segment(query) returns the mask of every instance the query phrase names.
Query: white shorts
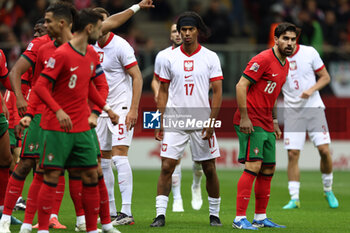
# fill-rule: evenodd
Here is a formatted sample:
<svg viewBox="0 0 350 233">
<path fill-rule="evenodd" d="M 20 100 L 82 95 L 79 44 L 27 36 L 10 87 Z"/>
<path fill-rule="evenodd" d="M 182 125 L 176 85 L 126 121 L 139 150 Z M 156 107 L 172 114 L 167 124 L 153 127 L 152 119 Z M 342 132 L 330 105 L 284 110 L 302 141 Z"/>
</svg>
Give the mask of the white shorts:
<svg viewBox="0 0 350 233">
<path fill-rule="evenodd" d="M 204 161 L 220 157 L 220 152 L 215 133 L 210 140 L 203 140 L 201 132 L 203 130 L 189 131 L 182 131 L 165 131 L 162 143 L 160 155 L 163 157 L 169 158 L 177 160 L 181 158 L 183 154 L 188 141 L 190 141 L 190 147 L 193 161 Z"/>
<path fill-rule="evenodd" d="M 108 151 L 112 150 L 112 147 L 122 145 L 126 146 L 130 146 L 132 140 L 134 129 L 127 131 L 126 128 L 125 122 L 126 114 L 122 115 L 118 115 L 120 116 L 118 125 L 113 125 L 111 121 L 108 117 L 99 117 L 97 123 L 96 131 L 99 141 L 101 150 L 104 151 Z"/>
<path fill-rule="evenodd" d="M 320 108 L 296 109 L 289 108 L 284 110 L 284 148 L 288 150 L 289 149 L 302 150 L 306 139 L 306 132 L 308 132 L 308 136 L 315 146 L 326 144 L 330 144 L 331 140 L 325 115 L 324 109 Z"/>
</svg>

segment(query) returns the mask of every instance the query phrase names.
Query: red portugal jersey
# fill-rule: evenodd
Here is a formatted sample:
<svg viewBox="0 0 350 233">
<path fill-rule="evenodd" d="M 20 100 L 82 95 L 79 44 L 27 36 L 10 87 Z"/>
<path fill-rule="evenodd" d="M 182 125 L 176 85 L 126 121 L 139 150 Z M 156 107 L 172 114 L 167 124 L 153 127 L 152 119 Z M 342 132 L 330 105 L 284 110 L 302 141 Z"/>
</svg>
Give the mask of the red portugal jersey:
<svg viewBox="0 0 350 233">
<path fill-rule="evenodd" d="M 6 58 L 2 50 L 0 48 L 0 80 L 2 81 L 6 79 L 8 75 L 8 71 L 7 67 Z M 3 113 L 2 106 L 0 109 L 0 113 Z"/>
<path fill-rule="evenodd" d="M 33 69 L 35 68 L 35 64 L 37 60 L 37 56 L 39 48 L 43 45 L 52 40 L 48 35 L 43 35 L 45 36 L 38 37 L 33 39 L 29 44 L 26 49 L 22 54 L 21 56 L 25 58 L 31 65 Z"/>
<path fill-rule="evenodd" d="M 73 125 L 73 129 L 69 131 L 70 133 L 81 132 L 90 130 L 88 119 L 90 111 L 87 101 L 90 81 L 103 73 L 102 67 L 98 63 L 98 55 L 91 46 L 87 46 L 86 54 L 82 54 L 73 48 L 70 43 L 65 43 L 59 47 L 48 61 L 46 66 L 40 75 L 49 80 L 53 83 L 52 93 L 51 94 L 53 98 L 59 105 L 71 118 Z M 41 123 L 41 127 L 46 130 L 63 131 L 60 127 L 59 123 L 54 112 L 49 109 L 43 116 Z"/>
<path fill-rule="evenodd" d="M 3 98 L 4 98 L 6 105 L 8 109 L 9 115 L 10 117 L 8 121 L 10 130 L 11 129 L 13 129 L 15 125 L 18 125 L 20 120 L 20 117 L 19 117 L 16 105 L 16 98 L 13 92 L 8 90 L 6 90 L 6 91 Z"/>
<path fill-rule="evenodd" d="M 272 110 L 283 85 L 285 83 L 289 68 L 289 63 L 287 59 L 284 64 L 277 57 L 273 49 L 269 49 L 262 52 L 251 59 L 242 75 L 253 83 L 248 89 L 247 94 L 247 107 L 248 115 L 254 127 L 255 126 L 262 127 L 265 131 L 274 132 L 273 125 Z M 238 108 L 234 117 L 234 125 L 240 125 L 240 113 Z"/>
</svg>

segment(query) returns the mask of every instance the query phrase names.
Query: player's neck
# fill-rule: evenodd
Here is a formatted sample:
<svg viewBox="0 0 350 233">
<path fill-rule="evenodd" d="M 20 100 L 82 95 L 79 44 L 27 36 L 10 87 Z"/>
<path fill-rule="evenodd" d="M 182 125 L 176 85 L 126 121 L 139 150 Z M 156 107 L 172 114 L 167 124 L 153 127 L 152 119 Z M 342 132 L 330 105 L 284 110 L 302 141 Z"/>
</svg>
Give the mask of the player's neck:
<svg viewBox="0 0 350 233">
<path fill-rule="evenodd" d="M 98 40 L 98 44 L 103 47 L 107 41 L 110 36 L 110 32 L 107 33 L 107 34 L 102 37 L 102 38 Z"/>
<path fill-rule="evenodd" d="M 195 42 L 188 44 L 190 43 L 183 43 L 182 46 L 183 44 L 183 49 L 186 54 L 190 55 L 194 52 L 195 52 L 199 45 L 198 41 L 195 41 Z"/>
<path fill-rule="evenodd" d="M 273 47 L 273 49 L 275 54 L 279 60 L 283 63 L 285 63 L 286 59 L 286 56 L 282 55 L 276 45 Z"/>
<path fill-rule="evenodd" d="M 81 53 L 85 55 L 86 53 L 88 42 L 88 36 L 84 33 L 75 33 L 72 40 L 70 42 L 74 49 Z"/>
<path fill-rule="evenodd" d="M 56 43 L 57 41 L 58 45 L 61 45 L 69 41 L 73 38 L 73 36 L 70 29 L 68 28 L 66 29 L 64 29 L 64 30 L 60 36 L 56 38 Z"/>
</svg>

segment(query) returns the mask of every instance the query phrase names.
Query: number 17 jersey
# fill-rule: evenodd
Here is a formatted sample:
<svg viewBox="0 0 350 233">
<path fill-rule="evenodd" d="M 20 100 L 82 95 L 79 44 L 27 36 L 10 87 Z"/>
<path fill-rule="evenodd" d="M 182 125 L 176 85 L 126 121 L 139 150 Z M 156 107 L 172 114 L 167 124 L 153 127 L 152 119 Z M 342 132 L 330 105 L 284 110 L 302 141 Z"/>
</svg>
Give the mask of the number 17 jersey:
<svg viewBox="0 0 350 233">
<path fill-rule="evenodd" d="M 289 66 L 288 60 L 286 59 L 284 65 L 277 57 L 273 49 L 269 49 L 260 53 L 251 59 L 242 75 L 254 84 L 248 86 L 247 95 L 247 107 L 248 115 L 253 125 L 260 127 L 269 132 L 274 132 L 273 124 L 272 111 L 274 105 L 288 74 Z M 234 117 L 234 125 L 240 125 L 240 113 L 238 109 L 237 110 Z"/>
</svg>

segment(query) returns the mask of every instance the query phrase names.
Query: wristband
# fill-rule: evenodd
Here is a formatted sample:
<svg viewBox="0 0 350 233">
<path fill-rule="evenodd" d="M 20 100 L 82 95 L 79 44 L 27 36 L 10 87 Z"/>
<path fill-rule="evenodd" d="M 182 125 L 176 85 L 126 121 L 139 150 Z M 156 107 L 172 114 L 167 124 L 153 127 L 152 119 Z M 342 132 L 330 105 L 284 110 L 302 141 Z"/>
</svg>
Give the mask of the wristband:
<svg viewBox="0 0 350 233">
<path fill-rule="evenodd" d="M 140 8 L 139 4 L 136 4 L 132 5 L 129 9 L 133 11 L 134 13 L 135 14 L 138 10 L 139 12 Z"/>
<path fill-rule="evenodd" d="M 278 125 L 278 120 L 277 119 L 273 119 L 273 123 L 277 123 Z"/>
<path fill-rule="evenodd" d="M 107 112 L 108 111 L 112 108 L 107 104 L 103 107 L 103 110 Z"/>
</svg>

